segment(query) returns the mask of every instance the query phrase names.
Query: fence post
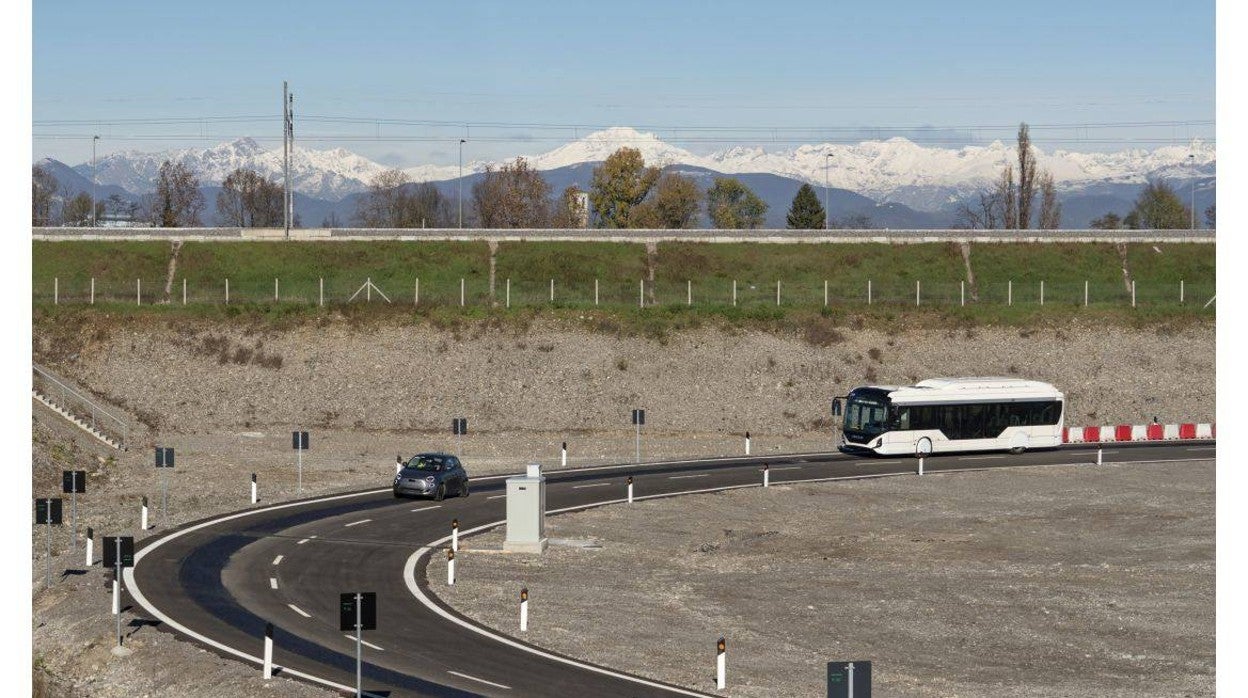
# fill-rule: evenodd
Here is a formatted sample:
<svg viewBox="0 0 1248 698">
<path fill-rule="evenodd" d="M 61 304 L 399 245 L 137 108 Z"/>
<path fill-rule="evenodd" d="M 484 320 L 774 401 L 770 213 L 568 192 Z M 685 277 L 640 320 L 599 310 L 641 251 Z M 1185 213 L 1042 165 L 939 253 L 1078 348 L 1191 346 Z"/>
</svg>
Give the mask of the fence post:
<svg viewBox="0 0 1248 698">
<path fill-rule="evenodd" d="M 1184 304 L 1185 299 L 1185 295 L 1184 280 L 1180 280 L 1180 298 L 1179 300 L 1180 304 Z"/>
<path fill-rule="evenodd" d="M 324 290 L 323 277 L 318 277 L 318 302 L 319 306 L 323 307 L 324 303 Z"/>
<path fill-rule="evenodd" d="M 187 278 L 183 278 L 183 284 L 182 303 L 184 306 L 187 305 Z"/>
<path fill-rule="evenodd" d="M 1012 306 L 1012 279 L 1007 282 L 1007 305 Z"/>
<path fill-rule="evenodd" d="M 279 287 L 279 282 L 278 278 L 274 278 L 274 298 L 275 302 L 280 300 Z"/>
<path fill-rule="evenodd" d="M 465 279 L 461 276 L 461 307 L 465 306 Z"/>
<path fill-rule="evenodd" d="M 824 301 L 823 303 L 824 307 L 828 307 L 828 280 L 824 279 Z"/>
<path fill-rule="evenodd" d="M 594 305 L 597 306 L 599 305 L 599 280 L 595 277 L 594 286 Z"/>
<path fill-rule="evenodd" d="M 1131 291 L 1132 307 L 1135 308 L 1136 306 L 1136 282 L 1133 278 L 1131 285 Z"/>
<path fill-rule="evenodd" d="M 692 299 L 691 280 L 687 280 L 687 305 L 692 306 Z"/>
<path fill-rule="evenodd" d="M 639 307 L 644 307 L 644 279 L 639 281 Z"/>
<path fill-rule="evenodd" d="M 415 280 L 414 301 L 414 305 L 419 305 L 419 294 L 420 288 L 419 279 L 418 276 Z"/>
<path fill-rule="evenodd" d="M 1084 295 L 1085 307 L 1087 307 L 1089 303 L 1089 282 L 1085 279 L 1085 291 Z"/>
<path fill-rule="evenodd" d="M 92 276 L 90 286 L 90 304 L 94 306 L 95 294 L 95 280 Z"/>
<path fill-rule="evenodd" d="M 960 305 L 964 307 L 965 305 L 965 280 L 960 281 Z"/>
<path fill-rule="evenodd" d="M 54 276 L 54 305 L 59 304 L 59 278 Z"/>
<path fill-rule="evenodd" d="M 781 301 L 781 282 L 777 279 L 776 288 L 776 305 L 780 307 Z"/>
<path fill-rule="evenodd" d="M 737 282 L 735 278 L 732 283 L 732 305 L 735 307 L 737 304 Z"/>
<path fill-rule="evenodd" d="M 225 280 L 225 304 L 228 305 L 229 303 L 229 281 L 227 277 Z"/>
<path fill-rule="evenodd" d="M 868 305 L 872 305 L 872 283 L 871 279 L 868 279 L 867 298 Z"/>
<path fill-rule="evenodd" d="M 555 285 L 553 277 L 549 283 L 549 301 L 553 303 L 555 299 Z"/>
<path fill-rule="evenodd" d="M 916 279 L 916 307 L 921 305 L 921 281 Z"/>
<path fill-rule="evenodd" d="M 136 279 L 136 305 L 141 305 L 141 279 Z"/>
<path fill-rule="evenodd" d="M 1043 306 L 1044 304 L 1044 282 L 1042 279 L 1040 282 L 1040 305 Z"/>
<path fill-rule="evenodd" d="M 507 278 L 505 284 L 505 307 L 509 309 L 510 307 L 510 280 L 511 279 Z"/>
</svg>

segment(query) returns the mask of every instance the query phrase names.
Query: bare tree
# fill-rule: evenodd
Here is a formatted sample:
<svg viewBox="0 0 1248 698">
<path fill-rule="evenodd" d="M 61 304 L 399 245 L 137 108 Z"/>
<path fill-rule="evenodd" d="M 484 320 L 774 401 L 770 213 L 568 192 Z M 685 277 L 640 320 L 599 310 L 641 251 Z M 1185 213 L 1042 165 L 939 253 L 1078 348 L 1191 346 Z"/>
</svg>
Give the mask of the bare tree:
<svg viewBox="0 0 1248 698">
<path fill-rule="evenodd" d="M 391 169 L 378 174 L 369 185 L 369 189 L 358 199 L 355 221 L 363 227 L 374 228 L 404 228 L 439 227 L 449 220 L 449 204 L 433 184 L 427 183 L 413 185 L 407 175 L 398 169 Z"/>
<path fill-rule="evenodd" d="M 976 206 L 972 206 L 964 202 L 959 207 L 955 214 L 955 227 L 975 229 L 995 229 L 1001 227 L 1002 215 L 1002 201 L 997 191 L 988 192 L 980 192 Z"/>
<path fill-rule="evenodd" d="M 32 166 L 32 224 L 36 226 L 46 226 L 51 225 L 55 222 L 53 216 L 53 207 L 60 183 L 48 169 L 37 164 Z"/>
<path fill-rule="evenodd" d="M 1041 197 L 1041 206 L 1039 214 L 1038 228 L 1049 230 L 1060 228 L 1061 219 L 1061 204 L 1058 198 L 1052 174 L 1044 170 L 1039 177 Z"/>
<path fill-rule="evenodd" d="M 538 171 L 534 169 L 521 157 L 497 170 L 488 166 L 483 176 L 474 184 L 472 192 L 474 210 L 482 227 L 489 228 L 541 228 L 550 225 L 551 208 L 549 203 L 551 188 Z"/>
<path fill-rule="evenodd" d="M 1018 228 L 1017 190 L 1014 182 L 1012 165 L 1007 164 L 996 185 L 993 195 L 1001 204 L 1001 225 L 1007 229 L 1014 229 Z"/>
<path fill-rule="evenodd" d="M 1031 225 L 1031 216 L 1037 176 L 1035 156 L 1030 143 L 1029 128 L 1026 123 L 1021 123 L 1018 132 L 1018 145 L 1019 180 L 1017 192 L 1017 229 L 1028 229 Z"/>
<path fill-rule="evenodd" d="M 156 190 L 149 210 L 154 224 L 160 227 L 183 227 L 200 225 L 200 214 L 204 206 L 204 198 L 199 189 L 199 182 L 194 172 L 187 165 L 166 160 L 162 164 L 159 171 Z"/>
<path fill-rule="evenodd" d="M 275 227 L 283 224 L 283 188 L 275 182 L 269 181 L 253 170 L 239 168 L 230 173 L 225 179 L 216 200 L 217 211 L 220 218 L 226 225 L 242 227 Z"/>
</svg>

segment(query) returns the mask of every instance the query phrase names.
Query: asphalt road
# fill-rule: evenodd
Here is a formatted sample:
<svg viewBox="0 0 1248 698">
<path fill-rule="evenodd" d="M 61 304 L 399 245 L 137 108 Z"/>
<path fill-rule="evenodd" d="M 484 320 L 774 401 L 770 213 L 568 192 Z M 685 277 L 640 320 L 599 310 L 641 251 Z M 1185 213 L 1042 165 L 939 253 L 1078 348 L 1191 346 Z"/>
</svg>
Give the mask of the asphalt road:
<svg viewBox="0 0 1248 698">
<path fill-rule="evenodd" d="M 365 691 L 380 696 L 649 696 L 708 695 L 568 659 L 478 626 L 436 599 L 447 579 L 427 579 L 426 570 L 430 554 L 445 555 L 451 519 L 459 519 L 461 534 L 505 520 L 504 476 L 473 479 L 472 496 L 438 502 L 394 499 L 386 481 L 380 490 L 263 507 L 191 524 L 145 541 L 125 582 L 136 612 L 223 655 L 259 664 L 266 622 L 276 625 L 274 661 L 286 674 L 343 689 L 355 686 L 355 639 L 338 629 L 338 594 L 359 591 L 378 593 L 378 627 L 364 633 L 363 682 Z M 761 464 L 769 463 L 771 484 L 879 476 L 915 471 L 914 458 L 859 458 L 836 454 L 805 454 L 602 467 L 547 473 L 547 512 L 617 502 L 626 497 L 626 477 L 634 477 L 635 497 L 666 496 L 718 488 L 761 486 Z M 965 454 L 927 458 L 925 472 L 1095 462 L 1097 447 L 1067 446 L 1056 450 L 1011 454 Z M 1214 455 L 1214 442 L 1185 441 L 1104 445 L 1103 458 L 1107 463 L 1208 459 Z"/>
</svg>

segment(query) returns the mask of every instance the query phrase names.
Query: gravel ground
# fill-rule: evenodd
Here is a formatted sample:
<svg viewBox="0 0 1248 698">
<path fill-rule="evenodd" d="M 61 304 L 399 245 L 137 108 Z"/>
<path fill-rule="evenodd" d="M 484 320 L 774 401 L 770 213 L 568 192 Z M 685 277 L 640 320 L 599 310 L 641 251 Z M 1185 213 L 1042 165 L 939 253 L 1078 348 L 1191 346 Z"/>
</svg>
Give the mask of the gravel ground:
<svg viewBox="0 0 1248 698">
<path fill-rule="evenodd" d="M 559 652 L 689 687 L 713 691 L 715 639 L 728 638 L 729 696 L 826 696 L 826 661 L 873 659 L 875 690 L 886 696 L 1202 696 L 1214 694 L 1214 465 L 1213 461 L 1118 466 L 1052 467 L 788 486 L 650 501 L 551 517 L 548 536 L 599 543 L 602 549 L 554 546 L 542 557 L 485 553 L 501 545 L 501 529 L 465 540 L 454 588 L 435 583 L 435 591 L 462 612 L 507 634 L 517 635 L 517 591 L 530 589 L 530 628 L 524 639 Z M 435 556 L 429 578 L 445 579 L 445 561 Z"/>
<path fill-rule="evenodd" d="M 297 425 L 312 432 L 312 449 L 304 456 L 304 496 L 389 484 L 395 455 L 427 450 L 460 450 L 474 475 L 517 471 L 525 461 L 557 466 L 561 441 L 569 444 L 569 466 L 632 460 L 635 445 L 628 410 L 639 405 L 649 412 L 641 450 L 645 459 L 742 454 L 744 431 L 751 431 L 754 453 L 830 450 L 834 444 L 827 399 L 865 382 L 902 383 L 938 375 L 1016 375 L 1050 380 L 1067 392 L 1070 423 L 1214 419 L 1214 328 L 1197 325 L 1182 330 L 1069 327 L 1032 330 L 999 328 L 893 333 L 842 328 L 842 337 L 828 346 L 816 346 L 799 337 L 701 328 L 660 340 L 620 337 L 540 321 L 524 331 L 491 327 L 353 326 L 342 320 L 284 330 L 227 327 L 183 320 L 171 324 L 152 317 L 122 320 L 101 315 L 35 325 L 35 360 L 93 392 L 130 418 L 134 431 L 129 452 L 113 453 L 37 404 L 33 409 L 32 495 L 59 495 L 61 469 L 87 469 L 88 493 L 79 499 L 79 533 L 152 535 L 171 525 L 247 507 L 250 473 L 258 473 L 262 501 L 286 500 L 296 494 L 296 468 L 288 433 Z M 37 678 L 52 695 L 134 695 L 181 686 L 177 676 L 203 676 L 203 686 L 250 680 L 253 672 L 145 627 L 137 628 L 133 641 L 169 651 L 86 663 L 85 642 L 108 648 L 111 623 L 100 570 L 65 577 L 52 592 L 44 591 L 45 531 L 32 529 L 33 639 Z M 161 478 L 151 463 L 151 445 L 176 447 L 167 517 L 160 512 Z M 69 557 L 70 526 L 53 530 L 54 570 L 79 569 L 81 552 Z M 471 434 L 457 446 L 446 424 L 453 416 L 468 416 Z M 151 500 L 153 531 L 138 532 L 140 496 Z"/>
</svg>

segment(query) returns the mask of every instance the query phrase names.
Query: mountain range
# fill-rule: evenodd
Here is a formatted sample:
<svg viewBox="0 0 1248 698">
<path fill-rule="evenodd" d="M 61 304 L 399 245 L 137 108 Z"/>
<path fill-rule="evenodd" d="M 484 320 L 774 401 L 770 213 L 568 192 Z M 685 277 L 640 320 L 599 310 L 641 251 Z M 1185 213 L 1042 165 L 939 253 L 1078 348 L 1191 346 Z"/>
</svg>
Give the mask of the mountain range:
<svg viewBox="0 0 1248 698">
<path fill-rule="evenodd" d="M 693 176 L 705 190 L 717 175 L 734 175 L 769 204 L 767 225 L 782 228 L 788 206 L 802 182 L 815 186 L 821 200 L 827 199 L 832 218 L 866 214 L 874 227 L 946 227 L 952 224 L 956 208 L 989 188 L 1007 163 L 1016 160 L 1015 144 L 998 141 L 955 149 L 923 146 L 903 138 L 848 144 L 817 144 L 777 150 L 737 146 L 702 156 L 661 140 L 655 134 L 621 126 L 596 132 L 546 152 L 523 157 L 544 175 L 556 193 L 573 183 L 587 190 L 593 167 L 623 145 L 639 149 L 647 163 Z M 1038 164 L 1053 174 L 1063 206 L 1063 227 L 1085 227 L 1090 219 L 1110 211 L 1125 214 L 1143 184 L 1153 178 L 1165 179 L 1185 193 L 1193 186 L 1198 213 L 1216 198 L 1216 150 L 1208 143 L 1194 141 L 1188 144 L 1110 152 L 1044 151 L 1035 147 Z M 205 212 L 210 220 L 216 188 L 228 173 L 241 166 L 280 180 L 282 169 L 281 150 L 265 150 L 249 137 L 207 148 L 155 152 L 121 151 L 99 158 L 95 174 L 100 199 L 115 193 L 130 200 L 153 190 L 160 164 L 167 159 L 184 163 L 196 171 L 203 186 L 214 188 Z M 296 147 L 291 158 L 291 176 L 297 209 L 306 225 L 317 225 L 332 213 L 343 225 L 350 221 L 358 198 L 370 181 L 387 167 L 344 149 L 316 150 Z M 421 165 L 403 170 L 413 181 L 430 181 L 454 198 L 460 187 L 458 166 Z M 71 167 L 54 160 L 44 160 L 66 193 L 90 190 L 92 171 L 90 162 Z M 476 161 L 465 164 L 464 193 L 488 166 L 498 167 L 511 159 L 498 162 Z"/>
</svg>

